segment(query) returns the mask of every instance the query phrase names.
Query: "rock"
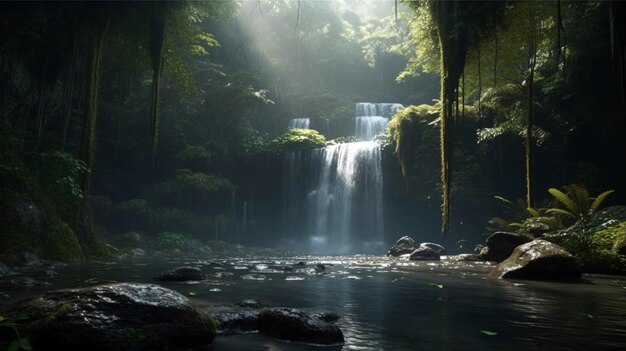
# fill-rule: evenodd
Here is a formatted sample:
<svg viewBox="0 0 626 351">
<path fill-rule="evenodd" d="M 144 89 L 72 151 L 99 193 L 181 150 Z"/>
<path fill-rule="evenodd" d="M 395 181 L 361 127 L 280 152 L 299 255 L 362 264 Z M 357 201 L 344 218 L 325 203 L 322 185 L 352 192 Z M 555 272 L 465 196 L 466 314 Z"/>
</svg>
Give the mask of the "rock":
<svg viewBox="0 0 626 351">
<path fill-rule="evenodd" d="M 418 246 L 414 239 L 408 236 L 404 236 L 399 239 L 396 242 L 390 249 L 387 254 L 387 256 L 397 257 L 406 254 L 410 254 L 418 248 Z"/>
<path fill-rule="evenodd" d="M 302 261 L 299 262 L 295 265 L 300 266 L 306 266 L 306 262 Z"/>
<path fill-rule="evenodd" d="M 117 247 L 126 249 L 135 248 L 142 246 L 143 240 L 141 234 L 132 231 L 128 232 L 114 236 L 111 241 L 112 244 Z"/>
<path fill-rule="evenodd" d="M 340 317 L 337 313 L 331 312 L 319 312 L 321 313 L 314 314 L 313 317 L 328 323 L 333 323 L 340 319 Z"/>
<path fill-rule="evenodd" d="M 213 275 L 216 278 L 228 278 L 234 276 L 234 273 L 226 271 L 222 272 L 218 272 Z"/>
<path fill-rule="evenodd" d="M 240 307 L 245 307 L 258 309 L 260 308 L 267 307 L 267 304 L 265 304 L 257 300 L 253 299 L 247 299 L 239 302 L 234 305 Z"/>
<path fill-rule="evenodd" d="M 0 263 L 0 277 L 2 277 L 8 275 L 12 273 L 12 271 L 10 267 L 1 262 Z"/>
<path fill-rule="evenodd" d="M 30 277 L 16 277 L 16 278 L 5 280 L 0 280 L 0 287 L 13 288 L 17 287 L 20 288 L 30 288 L 47 286 L 51 285 L 50 283 L 34 279 Z"/>
<path fill-rule="evenodd" d="M 119 283 L 72 290 L 60 290 L 49 292 L 40 297 L 21 301 L 1 308 L 0 314 L 13 321 L 26 313 L 28 318 L 20 320 L 20 333 L 30 340 L 35 350 L 84 350 L 99 351 L 122 350 L 184 350 L 210 344 L 215 335 L 215 322 L 205 313 L 200 311 L 184 296 L 174 291 L 152 284 Z M 0 340 L 8 342 L 16 337 L 11 328 L 0 328 Z"/>
<path fill-rule="evenodd" d="M 255 332 L 259 330 L 258 323 L 258 317 L 261 310 L 253 308 L 227 307 L 221 306 L 223 307 L 206 307 L 202 310 L 216 320 L 217 324 L 217 332 L 220 334 L 235 334 Z"/>
<path fill-rule="evenodd" d="M 483 258 L 478 254 L 473 254 L 465 253 L 467 254 L 463 254 L 447 256 L 445 257 L 449 260 L 458 261 L 465 261 L 470 262 L 483 261 Z"/>
<path fill-rule="evenodd" d="M 536 237 L 542 235 L 551 231 L 553 229 L 546 223 L 551 221 L 551 219 L 547 217 L 533 217 L 525 220 L 524 226 L 530 233 L 532 235 Z"/>
<path fill-rule="evenodd" d="M 440 260 L 440 255 L 437 251 L 430 248 L 426 246 L 420 246 L 410 254 L 409 260 L 415 261 L 416 260 L 423 260 L 436 261 Z"/>
<path fill-rule="evenodd" d="M 319 263 L 317 264 L 316 264 L 314 268 L 316 272 L 320 273 L 325 271 L 326 270 L 326 266 L 323 264 Z"/>
<path fill-rule="evenodd" d="M 497 265 L 489 275 L 495 278 L 531 279 L 542 280 L 556 280 L 579 279 L 581 276 L 581 268 L 577 262 L 571 254 L 561 247 L 555 244 L 541 239 L 537 239 L 517 247 L 509 258 Z"/>
<path fill-rule="evenodd" d="M 163 273 L 153 279 L 159 281 L 195 281 L 204 280 L 205 276 L 200 269 L 195 267 L 183 266 L 184 267 L 179 267 L 167 272 Z"/>
<path fill-rule="evenodd" d="M 135 256 L 144 256 L 146 255 L 146 251 L 143 249 L 139 248 L 135 248 L 131 250 L 132 255 Z"/>
<path fill-rule="evenodd" d="M 25 264 L 29 266 L 37 266 L 42 265 L 42 262 L 36 255 L 29 252 L 25 252 L 23 255 Z"/>
<path fill-rule="evenodd" d="M 530 242 L 532 238 L 521 234 L 506 232 L 496 232 L 486 239 L 486 244 L 481 251 L 480 254 L 483 260 L 500 262 L 509 257 L 517 246 Z"/>
<path fill-rule="evenodd" d="M 440 255 L 446 254 L 445 253 L 445 248 L 442 246 L 438 244 L 429 242 L 422 242 L 424 243 L 420 243 L 419 247 L 425 247 L 435 251 Z"/>
<path fill-rule="evenodd" d="M 339 328 L 324 321 L 310 316 L 301 310 L 290 308 L 269 308 L 263 310 L 259 313 L 258 322 L 259 330 L 268 335 L 283 340 L 325 345 L 340 344 L 344 342 L 343 334 Z"/>
</svg>

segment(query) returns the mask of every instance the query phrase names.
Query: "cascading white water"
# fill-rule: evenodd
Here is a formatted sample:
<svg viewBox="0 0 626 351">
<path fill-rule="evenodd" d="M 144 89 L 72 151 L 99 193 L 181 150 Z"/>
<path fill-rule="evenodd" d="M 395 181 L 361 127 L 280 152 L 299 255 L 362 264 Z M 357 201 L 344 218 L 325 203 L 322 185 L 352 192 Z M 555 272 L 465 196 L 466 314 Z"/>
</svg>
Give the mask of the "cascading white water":
<svg viewBox="0 0 626 351">
<path fill-rule="evenodd" d="M 288 128 L 290 129 L 297 128 L 305 129 L 309 129 L 310 123 L 310 119 L 308 118 L 294 118 L 296 119 L 291 119 L 289 122 Z"/>
<path fill-rule="evenodd" d="M 404 106 L 400 104 L 396 103 L 376 103 L 364 102 L 360 102 L 356 104 L 356 116 L 379 116 L 383 117 L 388 118 L 394 115 L 397 110 L 403 108 Z"/>
<path fill-rule="evenodd" d="M 384 225 L 383 208 L 383 180 L 380 145 L 370 140 L 386 129 L 389 116 L 403 106 L 398 104 L 357 103 L 356 134 L 363 141 L 333 145 L 309 151 L 291 151 L 285 157 L 284 214 L 288 230 L 293 234 L 303 233 L 295 238 L 301 243 L 306 240 L 310 244 L 309 248 L 316 253 L 328 253 L 341 254 L 367 251 L 374 252 L 384 246 L 383 229 Z"/>
<path fill-rule="evenodd" d="M 386 130 L 388 123 L 388 119 L 383 117 L 377 116 L 360 116 L 355 118 L 355 125 L 356 135 L 358 139 L 363 140 L 372 140 L 376 136 Z"/>
<path fill-rule="evenodd" d="M 397 110 L 404 107 L 400 104 L 392 103 L 375 103 L 361 102 L 356 104 L 356 112 L 357 116 L 355 120 L 355 135 L 361 140 L 372 140 L 377 135 L 385 131 L 388 124 L 388 118 L 394 115 Z"/>
</svg>

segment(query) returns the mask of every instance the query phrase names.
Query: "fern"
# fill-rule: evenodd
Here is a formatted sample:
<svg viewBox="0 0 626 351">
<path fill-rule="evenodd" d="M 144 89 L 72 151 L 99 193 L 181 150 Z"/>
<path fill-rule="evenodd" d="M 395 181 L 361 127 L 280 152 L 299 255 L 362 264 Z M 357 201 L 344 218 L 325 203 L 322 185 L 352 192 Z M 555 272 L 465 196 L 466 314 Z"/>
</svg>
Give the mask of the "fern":
<svg viewBox="0 0 626 351">
<path fill-rule="evenodd" d="M 594 200 L 590 207 L 590 211 L 592 212 L 595 212 L 599 207 L 606 197 L 615 191 L 616 190 L 608 190 L 598 195 Z"/>
<path fill-rule="evenodd" d="M 575 201 L 566 194 L 563 192 L 555 188 L 551 188 L 547 190 L 553 196 L 570 211 L 573 213 L 580 213 L 578 206 Z"/>
<path fill-rule="evenodd" d="M 552 214 L 559 214 L 574 218 L 579 218 L 571 212 L 567 210 L 557 208 L 547 209 L 547 213 Z"/>
<path fill-rule="evenodd" d="M 528 206 L 527 210 L 531 216 L 532 217 L 541 217 L 541 215 L 539 211 L 533 208 L 529 207 Z"/>
</svg>

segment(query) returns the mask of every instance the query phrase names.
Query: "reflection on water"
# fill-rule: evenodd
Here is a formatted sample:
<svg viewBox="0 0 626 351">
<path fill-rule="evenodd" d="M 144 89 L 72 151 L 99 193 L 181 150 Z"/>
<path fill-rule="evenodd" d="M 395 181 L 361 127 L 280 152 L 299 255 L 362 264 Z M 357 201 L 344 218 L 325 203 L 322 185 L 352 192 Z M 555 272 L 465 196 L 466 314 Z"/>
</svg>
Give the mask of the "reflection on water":
<svg viewBox="0 0 626 351">
<path fill-rule="evenodd" d="M 70 265 L 59 269 L 59 276 L 44 278 L 52 285 L 28 289 L 2 289 L 12 296 L 4 302 L 24 296 L 38 294 L 47 289 L 83 286 L 116 281 L 149 282 L 158 272 L 183 265 L 200 267 L 210 278 L 203 282 L 163 284 L 201 303 L 232 303 L 253 297 L 271 305 L 337 311 L 342 317 L 337 323 L 344 332 L 346 343 L 343 347 L 325 347 L 324 350 L 599 350 L 626 349 L 626 278 L 587 274 L 582 284 L 495 280 L 485 277 L 490 268 L 488 264 L 451 261 L 433 262 L 411 262 L 383 257 L 364 256 L 336 257 L 302 257 L 214 259 L 210 258 L 164 257 Z M 201 350 L 320 350 L 316 346 L 280 342 L 257 334 L 218 337 L 212 346 Z"/>
</svg>

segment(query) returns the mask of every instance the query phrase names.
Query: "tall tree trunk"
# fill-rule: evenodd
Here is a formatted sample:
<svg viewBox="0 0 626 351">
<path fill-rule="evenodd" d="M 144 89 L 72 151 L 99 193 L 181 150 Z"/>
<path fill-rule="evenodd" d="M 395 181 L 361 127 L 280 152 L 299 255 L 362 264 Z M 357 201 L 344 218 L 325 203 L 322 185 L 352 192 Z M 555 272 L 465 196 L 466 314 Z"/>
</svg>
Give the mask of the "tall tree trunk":
<svg viewBox="0 0 626 351">
<path fill-rule="evenodd" d="M 533 207 L 532 168 L 532 134 L 533 112 L 533 96 L 534 74 L 536 63 L 536 33 L 535 22 L 532 11 L 531 9 L 529 16 L 530 27 L 529 40 L 529 74 L 527 82 L 528 86 L 528 110 L 526 124 L 525 152 L 526 170 L 526 197 L 527 207 Z"/>
<path fill-rule="evenodd" d="M 77 30 L 75 35 L 73 52 L 71 58 L 68 75 L 68 80 L 66 94 L 65 119 L 63 127 L 63 133 L 61 145 L 61 149 L 64 148 L 67 141 L 67 133 L 71 116 L 73 95 L 74 93 L 75 78 L 75 74 L 78 56 L 79 40 L 79 31 Z"/>
<path fill-rule="evenodd" d="M 50 44 L 48 43 L 46 47 L 44 62 L 42 72 L 40 85 L 39 90 L 38 103 L 38 107 L 36 119 L 37 133 L 37 140 L 40 142 L 43 131 L 44 120 L 45 104 L 45 84 L 47 75 L 49 58 Z"/>
<path fill-rule="evenodd" d="M 159 98 L 160 80 L 164 64 L 163 53 L 165 38 L 165 29 L 164 4 L 154 2 L 152 8 L 152 13 L 150 27 L 150 54 L 153 72 L 152 89 L 151 120 L 151 141 L 153 160 L 156 154 L 156 149 L 158 140 L 159 112 Z"/>
<path fill-rule="evenodd" d="M 441 230 L 442 236 L 449 231 L 450 221 L 451 168 L 450 163 L 453 153 L 452 125 L 449 121 L 454 115 L 455 86 L 457 87 L 463 71 L 467 46 L 467 27 L 456 20 L 456 14 L 459 6 L 466 6 L 458 1 L 432 2 L 434 19 L 436 23 L 440 50 L 440 76 L 441 84 L 440 99 L 441 103 L 440 122 L 441 177 L 442 185 L 442 225 Z"/>
<path fill-rule="evenodd" d="M 498 40 L 497 31 L 496 29 L 494 32 L 494 57 L 493 78 L 493 88 L 495 89 L 497 85 L 497 74 L 498 54 L 499 44 Z"/>
<path fill-rule="evenodd" d="M 482 85 L 481 64 L 481 59 L 480 44 L 478 44 L 477 47 L 477 58 L 478 80 L 478 117 L 481 118 L 482 116 Z"/>
<path fill-rule="evenodd" d="M 84 163 L 86 167 L 86 172 L 80 176 L 80 188 L 83 196 L 82 200 L 78 206 L 76 225 L 76 233 L 80 242 L 84 248 L 88 247 L 93 240 L 92 225 L 91 217 L 89 211 L 89 195 L 91 175 L 93 167 L 95 152 L 95 143 L 96 125 L 99 95 L 100 73 L 104 40 L 110 21 L 110 13 L 105 13 L 95 24 L 89 39 L 88 68 L 85 93 L 83 132 L 80 154 L 80 158 Z"/>
</svg>

